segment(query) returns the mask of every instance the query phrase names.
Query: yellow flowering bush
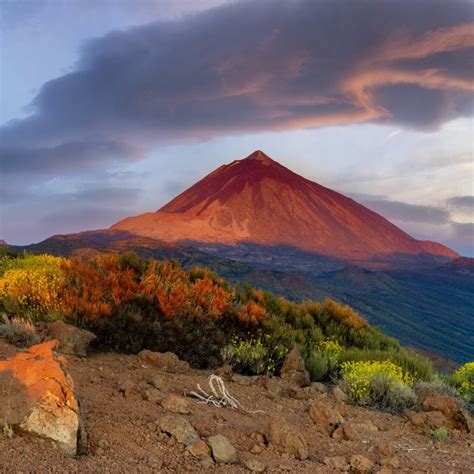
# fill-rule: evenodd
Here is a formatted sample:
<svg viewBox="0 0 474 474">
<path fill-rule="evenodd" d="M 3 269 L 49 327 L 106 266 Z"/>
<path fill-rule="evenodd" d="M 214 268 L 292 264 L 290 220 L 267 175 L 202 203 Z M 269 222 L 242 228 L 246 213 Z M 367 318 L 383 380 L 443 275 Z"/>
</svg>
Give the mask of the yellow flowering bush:
<svg viewBox="0 0 474 474">
<path fill-rule="evenodd" d="M 0 279 L 0 305 L 6 313 L 19 315 L 33 321 L 45 319 L 54 319 L 59 314 L 60 304 L 59 292 L 62 279 L 61 265 L 64 259 L 47 255 L 29 256 L 16 259 L 5 259 L 1 262 L 2 272 Z"/>
<path fill-rule="evenodd" d="M 456 370 L 452 376 L 452 380 L 454 384 L 458 390 L 461 396 L 465 398 L 470 402 L 474 402 L 474 362 L 468 362 Z"/>
<path fill-rule="evenodd" d="M 355 361 L 342 363 L 340 367 L 343 385 L 348 392 L 351 399 L 355 402 L 362 405 L 373 404 L 378 404 L 380 398 L 389 395 L 391 391 L 403 391 L 411 385 L 412 380 L 409 374 L 403 372 L 402 368 L 392 362 L 386 360 L 384 361 Z"/>
<path fill-rule="evenodd" d="M 336 360 L 338 360 L 344 348 L 335 340 L 327 339 L 328 340 L 321 341 L 318 345 L 318 350 L 327 357 Z"/>
</svg>

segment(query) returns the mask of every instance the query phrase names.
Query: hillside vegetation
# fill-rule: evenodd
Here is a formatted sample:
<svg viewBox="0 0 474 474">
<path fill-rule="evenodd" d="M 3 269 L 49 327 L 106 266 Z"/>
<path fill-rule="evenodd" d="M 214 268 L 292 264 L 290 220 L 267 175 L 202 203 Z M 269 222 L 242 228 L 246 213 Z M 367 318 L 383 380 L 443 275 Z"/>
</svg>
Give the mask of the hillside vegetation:
<svg viewBox="0 0 474 474">
<path fill-rule="evenodd" d="M 40 255 L 5 255 L 0 258 L 0 309 L 7 325 L 20 320 L 35 324 L 59 319 L 97 334 L 96 349 L 129 353 L 136 353 L 144 349 L 162 352 L 171 351 L 197 368 L 214 367 L 226 362 L 242 374 L 277 375 L 288 352 L 295 346 L 299 346 L 312 381 L 339 379 L 354 401 L 364 404 L 384 405 L 386 398 L 376 399 L 374 390 L 382 385 L 384 393 L 395 391 L 409 404 L 413 396 L 405 391 L 420 381 L 431 381 L 436 377 L 429 361 L 402 348 L 398 341 L 383 334 L 349 306 L 343 306 L 331 300 L 320 303 L 309 301 L 298 303 L 243 285 L 231 286 L 218 276 L 200 267 L 185 272 L 176 261 L 145 260 L 131 253 L 103 255 L 87 260 Z M 458 386 L 468 392 L 466 383 L 458 380 Z M 389 407 L 404 408 L 396 400 Z"/>
</svg>

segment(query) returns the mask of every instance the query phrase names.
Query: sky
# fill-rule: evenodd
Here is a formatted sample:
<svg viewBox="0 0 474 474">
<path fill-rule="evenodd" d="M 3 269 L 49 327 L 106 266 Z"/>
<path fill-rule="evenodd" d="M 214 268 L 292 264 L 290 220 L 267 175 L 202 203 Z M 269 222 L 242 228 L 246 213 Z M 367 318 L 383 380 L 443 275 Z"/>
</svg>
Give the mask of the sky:
<svg viewBox="0 0 474 474">
<path fill-rule="evenodd" d="M 34 243 L 55 234 L 107 227 L 123 217 L 157 209 L 215 168 L 260 149 L 290 169 L 353 198 L 377 212 L 417 238 L 439 241 L 467 256 L 474 256 L 473 138 L 474 2 L 465 0 L 360 0 L 351 2 L 340 0 L 154 0 L 1 0 L 0 5 L 0 238 L 12 244 Z"/>
</svg>

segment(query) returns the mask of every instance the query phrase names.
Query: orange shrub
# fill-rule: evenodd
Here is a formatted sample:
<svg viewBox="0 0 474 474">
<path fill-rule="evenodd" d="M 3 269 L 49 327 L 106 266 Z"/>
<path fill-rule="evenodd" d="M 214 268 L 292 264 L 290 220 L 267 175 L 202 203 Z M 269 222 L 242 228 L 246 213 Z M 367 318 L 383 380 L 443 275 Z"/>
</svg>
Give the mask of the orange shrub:
<svg viewBox="0 0 474 474">
<path fill-rule="evenodd" d="M 255 326 L 259 324 L 263 320 L 267 313 L 265 309 L 257 303 L 251 300 L 243 306 L 239 313 L 239 320 L 243 323 L 249 325 Z"/>
</svg>

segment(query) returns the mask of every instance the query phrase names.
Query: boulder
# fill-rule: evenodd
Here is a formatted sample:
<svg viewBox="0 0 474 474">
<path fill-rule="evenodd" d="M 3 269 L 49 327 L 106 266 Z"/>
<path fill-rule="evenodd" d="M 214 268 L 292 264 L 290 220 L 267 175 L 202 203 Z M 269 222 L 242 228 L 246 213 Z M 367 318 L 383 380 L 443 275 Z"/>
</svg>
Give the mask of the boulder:
<svg viewBox="0 0 474 474">
<path fill-rule="evenodd" d="M 297 459 L 304 460 L 308 457 L 308 448 L 306 440 L 299 432 L 294 429 L 281 417 L 277 415 L 272 415 L 270 418 L 269 430 L 267 438 L 280 452 L 294 455 Z"/>
<path fill-rule="evenodd" d="M 327 403 L 322 401 L 318 401 L 311 406 L 309 412 L 310 417 L 314 423 L 325 431 L 330 434 L 340 425 L 342 424 L 344 420 L 340 413 L 336 409 L 332 407 Z"/>
<path fill-rule="evenodd" d="M 95 334 L 89 331 L 67 324 L 61 320 L 57 320 L 47 326 L 48 335 L 52 338 L 57 340 L 59 344 L 57 350 L 65 354 L 83 357 L 87 356 L 87 351 L 90 345 L 96 338 Z"/>
<path fill-rule="evenodd" d="M 81 417 L 78 403 L 74 393 L 74 383 L 66 371 L 66 360 L 52 351 L 58 347 L 58 341 L 52 340 L 32 347 L 27 351 L 5 361 L 0 361 L 0 422 L 12 426 L 16 432 L 31 436 L 32 440 L 39 441 L 50 445 L 69 456 L 74 456 L 81 453 L 85 448 L 86 436 Z"/>
<path fill-rule="evenodd" d="M 160 369 L 167 372 L 172 373 L 179 373 L 188 372 L 190 368 L 189 364 L 185 361 L 180 360 L 174 353 L 170 352 L 163 353 L 155 352 L 148 350 L 143 350 L 138 354 L 138 358 L 144 363 Z"/>
<path fill-rule="evenodd" d="M 294 346 L 292 350 L 287 355 L 282 366 L 280 373 L 280 377 L 284 380 L 300 387 L 304 387 L 310 385 L 311 381 L 308 371 L 306 370 L 304 361 L 302 357 L 298 346 Z"/>
<path fill-rule="evenodd" d="M 459 401 L 454 397 L 447 395 L 443 395 L 436 392 L 432 391 L 427 393 L 422 403 L 422 409 L 426 412 L 441 412 L 447 419 L 447 428 L 457 429 L 468 433 L 472 431 L 472 419 L 465 409 L 463 409 Z"/>
<path fill-rule="evenodd" d="M 199 435 L 191 424 L 185 419 L 181 417 L 172 415 L 165 415 L 159 418 L 157 423 L 159 427 L 162 431 L 171 435 L 180 443 L 185 444 L 187 447 L 199 440 Z"/>
<path fill-rule="evenodd" d="M 236 450 L 225 436 L 219 434 L 208 438 L 208 442 L 211 448 L 213 458 L 217 463 L 222 464 L 229 464 L 237 462 L 237 454 Z"/>
<path fill-rule="evenodd" d="M 190 414 L 191 412 L 188 401 L 185 398 L 169 393 L 164 396 L 160 404 L 167 410 L 175 413 L 184 414 Z"/>
</svg>

